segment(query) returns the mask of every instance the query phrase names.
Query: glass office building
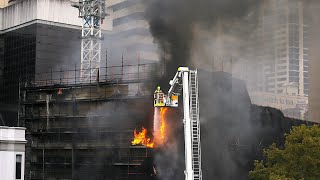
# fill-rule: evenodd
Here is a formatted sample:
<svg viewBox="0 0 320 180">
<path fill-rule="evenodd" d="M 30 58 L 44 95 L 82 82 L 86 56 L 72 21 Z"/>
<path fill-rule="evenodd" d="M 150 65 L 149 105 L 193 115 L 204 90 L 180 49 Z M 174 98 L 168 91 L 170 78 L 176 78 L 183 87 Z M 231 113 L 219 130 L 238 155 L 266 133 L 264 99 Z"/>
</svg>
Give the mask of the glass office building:
<svg viewBox="0 0 320 180">
<path fill-rule="evenodd" d="M 19 90 L 19 82 L 29 82 L 35 79 L 36 75 L 44 72 L 55 71 L 63 69 L 69 69 L 79 67 L 80 59 L 80 47 L 81 39 L 79 38 L 80 28 L 71 28 L 59 26 L 37 23 L 36 23 L 10 31 L 0 34 L 0 44 L 1 54 L 0 62 L 1 66 L 0 75 L 0 102 L 4 108 L 2 108 L 1 112 L 3 120 L 11 120 L 4 123 L 11 126 L 17 125 L 17 106 Z"/>
</svg>

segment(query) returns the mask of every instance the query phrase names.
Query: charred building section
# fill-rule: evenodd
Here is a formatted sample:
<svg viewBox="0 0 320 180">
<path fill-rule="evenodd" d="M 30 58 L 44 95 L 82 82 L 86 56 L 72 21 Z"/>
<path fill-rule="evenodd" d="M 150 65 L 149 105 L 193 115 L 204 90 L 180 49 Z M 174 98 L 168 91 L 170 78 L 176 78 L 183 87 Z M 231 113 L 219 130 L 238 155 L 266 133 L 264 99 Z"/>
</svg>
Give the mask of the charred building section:
<svg viewBox="0 0 320 180">
<path fill-rule="evenodd" d="M 77 77 L 63 76 L 64 78 L 51 79 L 46 81 L 40 81 L 26 84 L 21 88 L 20 95 L 19 121 L 27 128 L 26 138 L 28 142 L 26 148 L 26 174 L 25 179 L 31 180 L 40 179 L 129 179 L 152 179 L 155 173 L 153 168 L 152 159 L 153 150 L 141 146 L 131 146 L 131 142 L 133 138 L 133 131 L 138 125 L 148 121 L 152 115 L 145 112 L 153 112 L 152 110 L 148 111 L 145 107 L 152 107 L 152 97 L 142 88 L 141 81 L 145 82 L 143 72 L 139 72 L 139 76 L 137 73 L 131 73 L 97 77 L 100 82 L 84 84 L 78 84 L 66 79 L 77 79 Z M 144 109 L 147 111 L 140 111 Z"/>
</svg>

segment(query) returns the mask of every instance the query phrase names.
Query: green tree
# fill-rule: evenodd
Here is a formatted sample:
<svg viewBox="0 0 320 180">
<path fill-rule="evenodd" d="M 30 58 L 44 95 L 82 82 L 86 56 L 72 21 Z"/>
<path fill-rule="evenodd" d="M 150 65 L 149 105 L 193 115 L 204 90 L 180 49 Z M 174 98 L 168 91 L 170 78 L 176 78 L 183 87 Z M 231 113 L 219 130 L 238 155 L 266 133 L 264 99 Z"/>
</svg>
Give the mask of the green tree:
<svg viewBox="0 0 320 180">
<path fill-rule="evenodd" d="M 309 127 L 305 125 L 301 125 L 293 128 L 289 134 L 285 134 L 285 144 L 283 148 L 278 148 L 274 143 L 268 148 L 264 150 L 264 156 L 267 161 L 255 161 L 254 164 L 255 167 L 253 171 L 250 171 L 249 176 L 251 179 L 260 180 L 319 180 L 320 178 L 320 127 L 316 125 Z"/>
</svg>

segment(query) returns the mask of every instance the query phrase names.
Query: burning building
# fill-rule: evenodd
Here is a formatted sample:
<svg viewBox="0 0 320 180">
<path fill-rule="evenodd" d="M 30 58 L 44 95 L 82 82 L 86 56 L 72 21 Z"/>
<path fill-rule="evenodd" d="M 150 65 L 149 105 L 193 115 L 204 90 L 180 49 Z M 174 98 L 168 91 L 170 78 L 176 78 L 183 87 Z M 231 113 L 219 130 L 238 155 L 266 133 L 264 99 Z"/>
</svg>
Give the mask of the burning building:
<svg viewBox="0 0 320 180">
<path fill-rule="evenodd" d="M 166 120 L 166 113 L 168 110 L 168 108 L 164 107 L 159 108 L 155 106 L 154 110 L 153 125 L 152 133 L 151 134 L 149 129 L 149 131 L 144 127 L 143 126 L 140 132 L 135 129 L 134 132 L 134 140 L 132 141 L 132 145 L 143 145 L 150 148 L 158 148 L 165 144 L 167 140 L 168 136 L 168 126 Z"/>
<path fill-rule="evenodd" d="M 49 79 L 42 81 L 25 83 L 21 88 L 20 98 L 19 121 L 27 127 L 26 138 L 28 142 L 26 148 L 26 174 L 25 179 L 130 179 L 153 179 L 155 173 L 152 162 L 153 153 L 153 149 L 141 143 L 135 147 L 130 142 L 134 140 L 133 133 L 135 128 L 142 124 L 146 124 L 152 116 L 152 109 L 149 112 L 148 108 L 152 108 L 152 100 L 150 94 L 145 91 L 143 85 L 139 86 L 142 82 L 147 82 L 141 71 L 139 75 L 130 73 L 130 77 L 123 74 L 117 76 L 113 74 L 107 77 L 103 76 L 99 77 L 100 82 L 81 84 L 67 81 L 67 79 L 80 78 L 70 76 L 60 79 Z M 131 86 L 135 85 L 140 87 L 138 89 L 132 90 Z M 141 109 L 147 110 L 142 113 Z M 140 65 L 142 70 L 144 65 Z"/>
</svg>

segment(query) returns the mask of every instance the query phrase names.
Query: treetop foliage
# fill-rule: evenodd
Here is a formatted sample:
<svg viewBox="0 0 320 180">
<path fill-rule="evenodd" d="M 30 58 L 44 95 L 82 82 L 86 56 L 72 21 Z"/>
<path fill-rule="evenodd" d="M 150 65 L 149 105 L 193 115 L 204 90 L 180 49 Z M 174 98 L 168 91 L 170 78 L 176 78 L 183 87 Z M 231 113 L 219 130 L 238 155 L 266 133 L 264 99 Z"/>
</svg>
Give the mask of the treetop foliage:
<svg viewBox="0 0 320 180">
<path fill-rule="evenodd" d="M 256 160 L 254 163 L 255 167 L 253 171 L 250 171 L 249 175 L 250 179 L 263 180 L 320 180 L 320 127 L 316 125 L 309 127 L 305 125 L 300 125 L 302 126 L 293 127 L 289 134 L 285 134 L 285 143 L 284 147 L 279 147 L 275 144 L 273 144 L 268 148 L 264 150 L 265 161 L 260 161 Z"/>
</svg>

